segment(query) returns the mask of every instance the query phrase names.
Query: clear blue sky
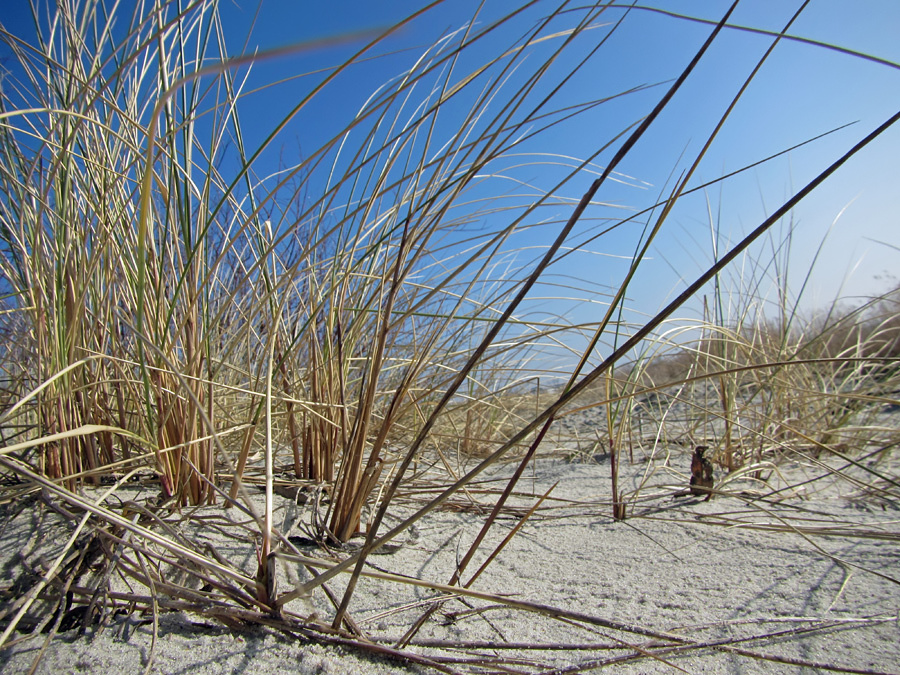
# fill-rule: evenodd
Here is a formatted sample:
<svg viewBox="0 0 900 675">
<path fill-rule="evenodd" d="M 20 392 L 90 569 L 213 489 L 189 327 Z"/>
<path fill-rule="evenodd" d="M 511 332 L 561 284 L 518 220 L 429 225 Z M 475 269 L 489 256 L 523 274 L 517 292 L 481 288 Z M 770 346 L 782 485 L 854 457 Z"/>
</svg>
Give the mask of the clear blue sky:
<svg viewBox="0 0 900 675">
<path fill-rule="evenodd" d="M 724 229 L 738 231 L 755 226 L 765 214 L 779 207 L 783 198 L 900 107 L 900 71 L 813 46 L 786 42 L 780 44 L 727 124 L 694 180 L 698 185 L 850 121 L 858 124 L 739 178 L 709 192 Z M 837 292 L 845 270 L 850 276 L 846 293 L 876 292 L 884 287 L 874 277 L 897 269 L 897 253 L 870 240 L 900 245 L 900 130 L 894 130 L 847 166 L 794 214 L 799 224 L 796 266 L 799 270 L 809 261 L 803 254 L 816 244 L 846 206 L 831 236 L 818 286 L 823 300 Z M 727 30 L 669 109 L 619 169 L 660 190 L 686 150 L 686 157 L 702 143 L 740 83 L 770 43 L 769 37 Z M 676 77 L 712 27 L 638 9 L 634 11 L 584 82 L 586 99 Z M 402 71 L 436 38 L 470 19 L 478 3 L 453 0 L 426 14 L 383 47 L 409 50 L 348 74 L 326 98 L 331 112 L 304 116 L 302 125 L 285 136 L 310 149 L 339 130 L 377 84 Z M 390 24 L 425 4 L 416 2 L 360 2 L 297 3 L 286 0 L 263 0 L 250 43 L 264 48 Z M 836 0 L 813 0 L 791 29 L 791 33 L 868 53 L 900 64 L 900 4 L 889 0 L 860 0 L 850 4 Z M 731 23 L 778 31 L 801 3 L 795 0 L 743 0 Z M 340 62 L 353 47 L 327 49 L 257 67 L 259 81 L 268 81 Z M 263 130 L 279 119 L 315 78 L 306 78 L 262 94 L 255 110 Z M 716 21 L 725 12 L 729 2 L 706 0 L 663 0 L 646 5 Z M 571 128 L 546 151 L 581 156 L 594 140 L 605 141 L 611 135 L 591 128 L 589 120 L 575 134 Z M 709 224 L 702 197 L 695 208 L 681 210 L 675 221 L 700 243 L 707 245 Z M 664 90 L 655 89 L 616 109 L 609 119 L 614 130 L 649 110 Z M 243 7 L 223 2 L 226 24 L 243 36 L 256 7 L 249 2 Z M 616 199 L 635 208 L 648 204 L 646 192 L 617 192 Z M 507 2 L 488 2 L 481 19 L 485 23 L 511 6 Z M 678 248 L 694 248 L 687 238 L 671 243 L 673 263 L 683 265 Z M 708 250 L 690 251 L 699 263 L 708 260 Z M 610 21 L 621 13 L 609 11 Z"/>
<path fill-rule="evenodd" d="M 754 227 L 789 195 L 900 107 L 900 70 L 810 45 L 782 41 L 738 106 L 693 180 L 693 185 L 708 181 L 846 123 L 855 125 L 682 202 L 632 291 L 633 305 L 650 312 L 680 288 L 673 267 L 688 281 L 711 259 L 709 205 L 724 235 L 733 237 Z M 882 292 L 893 282 L 883 277 L 900 273 L 900 254 L 889 246 L 900 247 L 900 129 L 894 129 L 847 165 L 795 211 L 796 232 L 791 260 L 796 286 L 805 274 L 816 248 L 835 220 L 806 297 L 806 307 L 829 302 L 838 293 L 849 296 Z M 704 141 L 738 87 L 771 42 L 771 37 L 730 29 L 724 33 L 670 107 L 619 168 L 647 189 L 611 189 L 598 198 L 638 209 L 652 203 L 673 171 L 681 171 Z M 578 81 L 582 101 L 676 77 L 711 30 L 711 26 L 644 10 L 635 10 Z M 332 136 L 362 104 L 375 85 L 404 70 L 434 39 L 469 20 L 479 3 L 453 0 L 425 15 L 380 48 L 406 50 L 350 72 L 285 137 L 307 149 Z M 297 3 L 286 0 L 264 0 L 249 43 L 263 48 L 391 24 L 424 4 L 415 2 L 360 2 Z M 892 0 L 812 0 L 789 32 L 863 52 L 900 64 L 900 4 Z M 582 157 L 650 109 L 665 89 L 655 88 L 545 138 L 543 151 Z M 730 21 L 735 24 L 778 31 L 802 3 L 797 0 L 743 0 Z M 327 49 L 258 66 L 254 76 L 265 82 L 341 62 L 352 47 Z M 308 77 L 266 92 L 252 109 L 264 128 L 277 121 L 316 77 Z M 559 272 L 615 285 L 625 266 L 599 261 L 596 255 L 574 255 Z M 646 5 L 713 21 L 720 19 L 730 3 L 722 0 L 660 0 Z M 223 3 L 227 25 L 243 36 L 256 7 L 249 1 L 245 6 Z M 607 253 L 630 255 L 634 238 L 610 237 L 593 245 Z M 489 0 L 480 19 L 485 24 L 514 5 Z M 591 177 L 571 185 L 571 197 L 576 199 Z M 497 36 L 496 50 L 518 36 Z M 610 21 L 621 17 L 621 10 L 611 10 L 601 18 Z M 536 17 L 556 4 L 544 2 L 530 17 Z"/>
<path fill-rule="evenodd" d="M 692 180 L 692 186 L 709 181 L 846 123 L 857 124 L 687 199 L 675 210 L 630 292 L 630 307 L 652 313 L 701 272 L 711 259 L 710 219 L 717 221 L 723 245 L 756 226 L 791 194 L 900 107 L 900 70 L 807 44 L 782 42 L 745 95 Z M 828 303 L 835 295 L 858 296 L 886 291 L 900 277 L 900 129 L 892 129 L 870 148 L 862 152 L 794 211 L 796 226 L 791 263 L 796 293 L 814 252 L 834 222 L 804 300 L 807 308 Z M 670 106 L 618 169 L 633 178 L 634 188 L 611 184 L 596 197 L 637 211 L 653 203 L 672 177 L 687 167 L 749 72 L 771 43 L 770 37 L 729 28 L 722 35 Z M 410 67 L 423 50 L 448 31 L 460 27 L 474 15 L 479 3 L 472 0 L 448 0 L 381 45 L 376 53 L 395 52 L 356 66 L 327 88 L 282 134 L 276 151 L 308 155 L 347 125 L 375 87 Z M 561 96 L 560 102 L 597 99 L 640 85 L 666 82 L 678 76 L 713 26 L 636 8 L 604 47 Z M 391 25 L 426 4 L 406 0 L 301 2 L 280 0 L 226 0 L 220 3 L 232 54 L 249 51 Z M 864 52 L 900 65 L 900 4 L 894 0 L 812 0 L 789 33 Z M 242 100 L 243 122 L 251 148 L 333 67 L 341 63 L 363 43 L 359 41 L 254 64 L 250 87 L 288 80 Z M 583 158 L 650 110 L 665 90 L 665 84 L 599 108 L 529 146 L 529 150 Z M 636 243 L 633 229 L 605 237 L 554 268 L 548 282 L 574 279 L 583 288 L 617 284 L 625 270 L 624 263 L 597 254 L 630 256 Z M 778 31 L 802 3 L 798 0 L 742 0 L 731 20 L 733 24 Z M 716 22 L 731 3 L 724 0 L 659 0 L 639 4 Z M 558 3 L 546 2 L 472 53 L 475 59 L 498 53 Z M 10 30 L 27 24 L 27 1 L 15 0 L 0 10 L 0 19 Z M 485 25 L 520 4 L 487 0 L 479 20 Z M 589 318 L 598 308 L 552 301 L 547 311 L 567 310 L 573 320 Z M 543 187 L 552 179 L 552 170 L 533 166 L 522 176 Z M 566 196 L 576 201 L 594 176 L 568 184 Z M 538 247 L 552 239 L 553 229 L 539 230 L 530 243 Z M 624 9 L 609 9 L 600 20 L 617 21 Z M 757 260 L 771 258 L 764 244 L 754 249 Z M 627 212 L 597 209 L 597 217 L 615 217 Z M 587 33 L 599 40 L 608 29 L 601 27 Z M 561 204 L 556 217 L 563 222 L 570 212 Z M 609 150 L 597 159 L 601 164 L 613 155 Z"/>
</svg>

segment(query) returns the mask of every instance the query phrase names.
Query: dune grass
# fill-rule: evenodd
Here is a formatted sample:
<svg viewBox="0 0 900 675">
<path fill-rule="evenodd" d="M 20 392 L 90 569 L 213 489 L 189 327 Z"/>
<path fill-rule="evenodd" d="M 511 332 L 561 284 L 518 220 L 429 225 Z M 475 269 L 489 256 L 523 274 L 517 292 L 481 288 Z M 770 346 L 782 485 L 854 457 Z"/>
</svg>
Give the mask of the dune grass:
<svg viewBox="0 0 900 675">
<path fill-rule="evenodd" d="M 756 310 L 753 278 L 736 291 L 737 305 L 716 294 L 699 328 L 665 330 L 674 315 L 843 163 L 897 120 L 887 119 L 718 259 L 661 312 L 634 326 L 622 318 L 629 286 L 707 149 L 654 210 L 625 276 L 599 320 L 589 325 L 530 319 L 529 297 L 563 255 L 587 210 L 597 208 L 604 184 L 667 105 L 728 21 L 726 14 L 678 79 L 660 86 L 655 106 L 578 159 L 527 154 L 532 143 L 598 106 L 635 91 L 609 92 L 574 106 L 556 93 L 602 50 L 624 15 L 602 5 L 573 12 L 554 10 L 475 66 L 467 57 L 501 32 L 519 30 L 515 11 L 496 24 L 469 24 L 427 49 L 411 69 L 377 89 L 358 111 L 341 111 L 343 131 L 272 177 L 266 163 L 282 129 L 348 68 L 382 46 L 386 34 L 354 36 L 360 51 L 322 79 L 257 149 L 247 146 L 240 111 L 249 65 L 313 45 L 230 59 L 215 3 L 155 4 L 130 17 L 95 0 L 61 3 L 56 22 L 40 26 L 36 43 L 2 32 L 19 63 L 0 94 L 0 238 L 4 301 L 0 426 L 7 509 L 22 501 L 66 513 L 71 527 L 67 543 L 39 580 L 3 602 L 1 647 L 25 619 L 58 632 L 74 596 L 104 623 L 126 604 L 133 611 L 190 610 L 228 622 L 255 622 L 328 642 L 336 637 L 371 650 L 350 611 L 354 590 L 370 556 L 438 508 L 466 495 L 474 479 L 501 460 L 517 463 L 510 479 L 492 498 L 480 535 L 447 581 L 417 580 L 441 594 L 478 597 L 465 570 L 554 426 L 576 408 L 603 406 L 604 423 L 595 441 L 611 458 L 611 515 L 618 520 L 640 514 L 646 490 L 619 487 L 617 466 L 672 445 L 712 444 L 724 494 L 731 480 L 750 476 L 760 485 L 787 460 L 808 459 L 886 503 L 897 504 L 897 478 L 862 461 L 893 450 L 896 434 L 877 425 L 878 406 L 898 405 L 896 291 L 855 309 L 804 322 L 785 292 L 779 317 Z M 214 505 L 247 517 L 236 537 L 256 547 L 256 575 L 195 545 L 165 524 Z M 338 549 L 361 534 L 365 542 L 339 562 L 302 555 L 272 516 L 276 491 L 290 488 L 316 502 L 315 516 L 304 525 L 311 539 Z M 544 350 L 588 335 L 561 387 L 545 385 L 538 363 Z M 672 640 L 673 636 L 516 599 L 489 597 L 510 607 Z M 552 169 L 559 182 L 538 194 L 500 187 L 516 167 Z M 335 605 L 331 617 L 303 617 L 291 604 L 322 591 Z M 384 516 L 416 488 L 425 493 L 424 505 L 388 529 Z M 277 588 L 278 566 L 304 565 L 309 579 L 292 589 Z M 437 604 L 410 627 L 394 654 L 448 671 L 448 667 L 403 650 Z M 521 237 L 545 225 L 553 226 L 536 255 Z M 569 186 L 587 170 L 599 176 L 574 203 Z M 667 420 L 674 400 L 691 407 L 687 424 Z M 115 591 L 110 580 L 120 577 L 138 583 L 146 592 Z M 143 504 L 128 496 L 135 484 L 159 494 Z M 327 585 L 342 572 L 351 573 L 342 598 Z M 185 573 L 177 582 L 159 572 L 165 564 Z M 610 347 L 598 362 L 597 345 Z"/>
</svg>

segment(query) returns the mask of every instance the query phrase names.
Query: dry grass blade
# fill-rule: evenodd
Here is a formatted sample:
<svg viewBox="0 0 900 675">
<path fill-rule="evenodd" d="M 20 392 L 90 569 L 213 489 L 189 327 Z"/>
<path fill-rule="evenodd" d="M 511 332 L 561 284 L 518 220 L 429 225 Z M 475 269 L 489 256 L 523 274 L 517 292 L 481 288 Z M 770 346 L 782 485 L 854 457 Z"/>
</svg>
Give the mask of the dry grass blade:
<svg viewBox="0 0 900 675">
<path fill-rule="evenodd" d="M 248 588 L 252 588 L 254 584 L 251 579 L 231 568 L 204 556 L 174 541 L 169 540 L 144 527 L 135 524 L 130 520 L 119 515 L 98 504 L 93 503 L 61 487 L 44 477 L 34 473 L 18 461 L 5 457 L 0 457 L 0 465 L 22 476 L 56 495 L 70 505 L 79 507 L 108 523 L 118 526 L 131 533 L 156 544 L 169 551 L 206 569 L 211 570 Z"/>
</svg>

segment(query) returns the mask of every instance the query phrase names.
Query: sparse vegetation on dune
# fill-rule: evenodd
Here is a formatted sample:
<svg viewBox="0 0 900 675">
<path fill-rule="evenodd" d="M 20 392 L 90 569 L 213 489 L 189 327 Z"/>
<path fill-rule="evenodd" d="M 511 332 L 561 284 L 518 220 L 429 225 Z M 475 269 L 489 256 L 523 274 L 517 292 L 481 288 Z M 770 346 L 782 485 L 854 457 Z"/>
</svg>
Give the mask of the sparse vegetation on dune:
<svg viewBox="0 0 900 675">
<path fill-rule="evenodd" d="M 627 445 L 630 460 L 638 449 L 642 455 L 654 454 L 657 448 L 707 446 L 720 472 L 729 478 L 771 476 L 776 468 L 793 462 L 840 458 L 849 451 L 853 456 L 884 457 L 892 454 L 898 440 L 896 426 L 887 416 L 898 404 L 896 315 L 889 309 L 897 300 L 896 289 L 851 309 L 831 308 L 806 319 L 795 309 L 782 312 L 782 320 L 744 313 L 742 322 L 703 322 L 692 326 L 692 334 L 702 334 L 702 339 L 683 344 L 670 337 L 654 342 L 636 363 L 627 366 L 619 377 L 581 399 L 581 408 L 611 399 L 624 401 L 617 423 L 600 435 L 600 446 L 606 451 Z M 874 480 L 889 490 L 870 489 L 849 479 L 846 487 L 861 488 L 873 497 L 896 506 L 895 479 L 872 474 Z"/>
<path fill-rule="evenodd" d="M 705 270 L 669 305 L 637 325 L 623 320 L 627 292 L 704 153 L 649 216 L 625 275 L 600 317 L 590 325 L 531 318 L 528 299 L 601 196 L 604 185 L 687 79 L 730 18 L 725 16 L 677 79 L 660 86 L 656 102 L 627 128 L 615 130 L 579 158 L 532 153 L 532 140 L 548 138 L 579 116 L 633 91 L 591 93 L 576 105 L 558 91 L 599 53 L 623 14 L 607 7 L 549 8 L 545 19 L 521 29 L 516 11 L 495 24 L 474 22 L 430 47 L 409 71 L 378 88 L 336 136 L 276 175 L 267 170 L 268 152 L 282 142 L 279 131 L 348 67 L 378 51 L 387 35 L 364 36 L 366 49 L 325 77 L 258 148 L 247 146 L 241 110 L 248 66 L 276 54 L 256 54 L 230 59 L 216 3 L 148 3 L 132 16 L 100 0 L 59 0 L 53 22 L 38 21 L 38 39 L 29 42 L 0 28 L 0 37 L 18 60 L 0 90 L 0 273 L 5 293 L 0 321 L 0 498 L 8 524 L 31 512 L 59 545 L 6 564 L 0 606 L 0 646 L 76 628 L 95 630 L 122 613 L 146 613 L 190 611 L 230 626 L 265 625 L 301 639 L 348 645 L 442 670 L 483 672 L 481 661 L 464 662 L 407 648 L 440 603 L 470 598 L 648 640 L 634 658 L 691 647 L 667 633 L 470 588 L 508 542 L 486 544 L 501 517 L 513 515 L 523 524 L 548 505 L 549 493 L 523 501 L 520 480 L 537 456 L 611 459 L 606 517 L 638 521 L 685 488 L 693 446 L 706 445 L 717 477 L 711 493 L 759 504 L 791 487 L 794 463 L 888 509 L 900 504 L 895 461 L 898 429 L 884 414 L 900 405 L 900 322 L 896 289 L 853 309 L 833 308 L 807 320 L 784 287 L 776 311 L 762 311 L 755 279 L 727 300 L 717 284 L 700 323 L 674 323 L 677 313 L 845 161 L 897 121 L 896 115 L 872 130 Z M 472 509 L 482 528 L 446 578 L 413 580 L 367 567 L 377 550 L 396 545 L 439 508 Z M 391 647 L 371 641 L 354 618 L 352 599 L 361 576 L 373 573 L 389 584 L 423 584 L 436 594 Z M 209 525 L 253 559 L 228 559 L 203 542 L 198 529 Z M 561 386 L 544 372 L 544 359 L 561 345 L 576 354 Z M 305 517 L 276 523 L 273 504 L 286 495 Z M 527 181 L 537 166 L 560 179 L 536 195 Z M 568 195 L 572 181 L 589 171 L 595 178 L 578 202 Z M 476 482 L 501 463 L 508 463 L 501 488 Z M 649 467 L 637 484 L 620 481 L 623 465 Z M 331 614 L 305 611 L 310 597 L 325 594 Z M 567 423 L 590 411 L 593 435 Z M 538 249 L 522 236 L 553 225 Z M 498 657 L 491 668 L 527 668 Z M 529 189 L 508 191 L 509 175 Z M 591 296 L 589 284 L 566 291 Z"/>
</svg>

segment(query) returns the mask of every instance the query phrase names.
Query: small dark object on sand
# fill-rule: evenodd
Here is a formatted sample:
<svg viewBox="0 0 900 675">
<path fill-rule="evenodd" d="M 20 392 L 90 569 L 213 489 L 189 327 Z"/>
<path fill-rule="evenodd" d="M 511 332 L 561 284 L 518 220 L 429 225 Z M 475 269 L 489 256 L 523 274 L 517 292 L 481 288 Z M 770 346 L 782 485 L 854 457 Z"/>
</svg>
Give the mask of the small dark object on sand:
<svg viewBox="0 0 900 675">
<path fill-rule="evenodd" d="M 691 463 L 690 493 L 694 495 L 699 495 L 706 494 L 706 502 L 710 499 L 712 495 L 711 489 L 714 485 L 713 472 L 713 466 L 709 459 L 704 456 L 707 446 L 697 446 L 693 455 Z"/>
</svg>

